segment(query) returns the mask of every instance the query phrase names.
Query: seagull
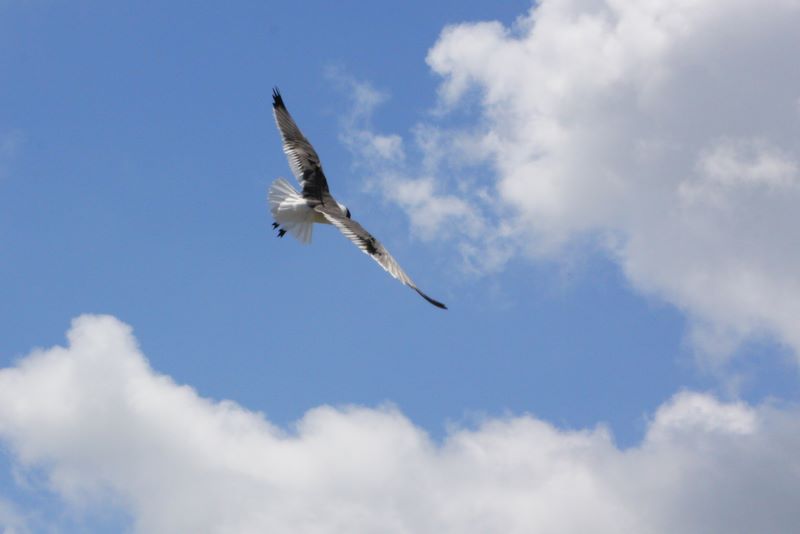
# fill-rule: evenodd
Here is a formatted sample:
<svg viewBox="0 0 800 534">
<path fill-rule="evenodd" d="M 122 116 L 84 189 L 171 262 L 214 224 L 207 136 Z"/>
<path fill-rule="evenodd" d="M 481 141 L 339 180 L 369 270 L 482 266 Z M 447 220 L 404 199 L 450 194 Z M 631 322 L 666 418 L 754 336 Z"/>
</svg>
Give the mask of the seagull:
<svg viewBox="0 0 800 534">
<path fill-rule="evenodd" d="M 442 309 L 448 309 L 445 305 L 422 292 L 400 266 L 383 245 L 357 222 L 351 218 L 350 210 L 332 196 L 317 153 L 301 132 L 287 110 L 279 90 L 273 88 L 273 112 L 291 170 L 301 187 L 300 193 L 284 178 L 278 178 L 270 186 L 268 199 L 274 222 L 272 226 L 278 237 L 283 237 L 287 232 L 304 244 L 310 243 L 314 223 L 334 225 L 361 250 L 372 258 L 393 277 L 412 289 L 431 304 Z"/>
</svg>

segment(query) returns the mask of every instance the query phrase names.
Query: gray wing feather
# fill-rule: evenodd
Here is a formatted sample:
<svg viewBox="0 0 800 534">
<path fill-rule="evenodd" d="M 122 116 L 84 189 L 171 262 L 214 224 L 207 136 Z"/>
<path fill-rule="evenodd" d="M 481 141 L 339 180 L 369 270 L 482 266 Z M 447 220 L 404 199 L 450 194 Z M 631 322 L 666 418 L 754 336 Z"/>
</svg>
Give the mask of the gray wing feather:
<svg viewBox="0 0 800 534">
<path fill-rule="evenodd" d="M 329 222 L 335 226 L 362 251 L 371 257 L 385 270 L 397 280 L 414 290 L 428 302 L 442 309 L 448 309 L 444 304 L 431 298 L 421 291 L 407 274 L 403 270 L 395 259 L 389 253 L 384 246 L 356 221 L 342 216 L 336 210 L 323 205 L 318 205 L 314 209 L 323 215 Z"/>
<path fill-rule="evenodd" d="M 327 181 L 322 169 L 319 157 L 310 143 L 303 135 L 286 108 L 279 91 L 276 87 L 273 91 L 273 114 L 282 139 L 283 147 L 293 174 L 302 187 L 302 194 L 304 198 L 313 198 L 322 201 L 324 195 L 329 194 Z"/>
</svg>

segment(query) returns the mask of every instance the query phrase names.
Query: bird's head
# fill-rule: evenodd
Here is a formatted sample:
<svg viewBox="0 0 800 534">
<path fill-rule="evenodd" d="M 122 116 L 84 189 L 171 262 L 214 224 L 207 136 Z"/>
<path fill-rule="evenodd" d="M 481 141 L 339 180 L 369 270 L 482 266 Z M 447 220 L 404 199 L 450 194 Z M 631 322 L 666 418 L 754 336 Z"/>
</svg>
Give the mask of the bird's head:
<svg viewBox="0 0 800 534">
<path fill-rule="evenodd" d="M 337 202 L 337 204 L 343 216 L 349 219 L 351 218 L 351 214 L 349 209 L 343 204 Z"/>
</svg>

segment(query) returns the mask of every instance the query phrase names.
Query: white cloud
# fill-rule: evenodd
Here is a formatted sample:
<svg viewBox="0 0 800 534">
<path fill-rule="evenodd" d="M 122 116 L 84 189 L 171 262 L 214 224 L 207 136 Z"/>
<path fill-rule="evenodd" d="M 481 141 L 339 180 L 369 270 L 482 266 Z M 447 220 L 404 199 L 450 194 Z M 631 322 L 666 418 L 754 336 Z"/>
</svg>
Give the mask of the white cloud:
<svg viewBox="0 0 800 534">
<path fill-rule="evenodd" d="M 712 204 L 718 208 L 728 194 L 741 194 L 740 188 L 749 188 L 751 194 L 761 191 L 786 190 L 790 193 L 800 184 L 800 175 L 797 162 L 788 155 L 758 140 L 723 140 L 716 144 L 708 151 L 700 155 L 697 162 L 697 173 L 680 184 L 678 191 L 685 201 Z"/>
<path fill-rule="evenodd" d="M 348 75 L 340 68 L 332 67 L 327 69 L 326 74 L 328 79 L 346 91 L 351 101 L 352 106 L 342 120 L 342 133 L 340 137 L 358 160 L 366 165 L 376 161 L 393 163 L 402 161 L 405 157 L 405 151 L 402 138 L 395 134 L 379 134 L 372 129 L 371 118 L 375 109 L 386 101 L 388 96 L 366 83 L 359 82 Z"/>
<path fill-rule="evenodd" d="M 481 217 L 483 228 L 503 228 L 491 241 L 480 241 L 467 231 L 462 237 L 479 257 L 489 242 L 507 252 L 494 267 L 517 252 L 537 258 L 558 258 L 577 243 L 600 242 L 638 290 L 661 297 L 685 311 L 691 320 L 692 339 L 713 361 L 722 362 L 744 339 L 767 335 L 800 353 L 800 209 L 800 113 L 800 72 L 791 53 L 800 46 L 800 0 L 542 0 L 509 28 L 497 22 L 464 23 L 446 27 L 426 58 L 432 70 L 441 77 L 439 111 L 478 113 L 467 126 L 451 126 L 447 114 L 431 121 L 427 143 L 417 142 L 427 160 L 445 155 L 447 166 L 434 168 L 422 184 L 436 183 L 436 190 L 417 190 L 431 201 L 408 204 L 400 197 L 397 202 L 415 217 L 418 203 L 433 213 L 441 198 Z M 472 171 L 482 179 L 466 190 L 460 187 L 465 170 L 452 171 L 453 161 L 484 165 L 490 172 Z M 450 217 L 426 217 L 431 226 L 448 226 Z"/>
<path fill-rule="evenodd" d="M 800 521 L 795 495 L 800 494 L 800 411 L 793 409 L 722 402 L 709 395 L 687 392 L 678 394 L 657 410 L 640 445 L 621 451 L 607 429 L 562 430 L 530 415 L 486 420 L 476 428 L 453 429 L 439 445 L 394 408 L 320 407 L 309 411 L 290 432 L 272 425 L 263 416 L 226 401 L 213 402 L 153 371 L 139 350 L 129 327 L 108 316 L 84 316 L 75 320 L 68 334 L 69 346 L 34 351 L 10 368 L 0 370 L 0 438 L 19 464 L 22 476 L 33 471 L 31 487 L 36 488 L 43 473 L 47 484 L 70 507 L 88 511 L 120 506 L 134 518 L 137 532 L 314 532 L 458 532 L 638 532 L 643 533 L 790 532 Z"/>
</svg>

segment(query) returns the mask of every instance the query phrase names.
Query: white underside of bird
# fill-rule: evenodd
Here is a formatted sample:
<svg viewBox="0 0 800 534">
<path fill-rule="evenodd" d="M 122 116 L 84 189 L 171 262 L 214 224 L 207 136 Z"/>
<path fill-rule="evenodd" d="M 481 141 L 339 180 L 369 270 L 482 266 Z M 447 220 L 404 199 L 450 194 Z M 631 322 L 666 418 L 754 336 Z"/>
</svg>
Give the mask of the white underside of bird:
<svg viewBox="0 0 800 534">
<path fill-rule="evenodd" d="M 310 244 L 312 240 L 313 224 L 331 224 L 322 214 L 314 210 L 295 188 L 284 178 L 278 178 L 270 186 L 268 198 L 271 213 L 275 222 L 303 244 Z"/>
</svg>

